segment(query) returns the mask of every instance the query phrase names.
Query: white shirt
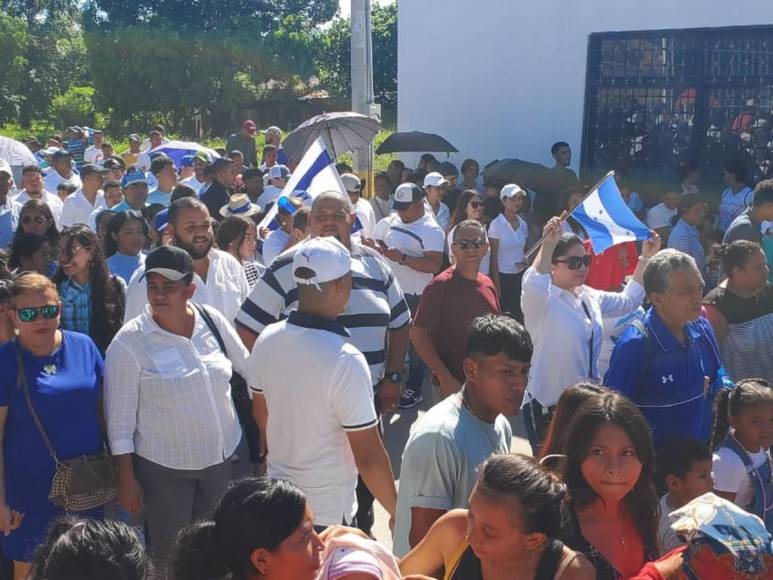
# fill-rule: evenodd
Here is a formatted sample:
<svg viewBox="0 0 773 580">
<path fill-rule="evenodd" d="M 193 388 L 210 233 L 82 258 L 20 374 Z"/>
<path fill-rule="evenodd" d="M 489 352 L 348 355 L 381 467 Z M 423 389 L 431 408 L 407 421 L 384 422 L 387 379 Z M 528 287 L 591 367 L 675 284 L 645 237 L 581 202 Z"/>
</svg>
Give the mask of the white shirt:
<svg viewBox="0 0 773 580">
<path fill-rule="evenodd" d="M 374 227 L 375 229 L 376 221 L 375 214 L 370 202 L 364 198 L 360 197 L 354 206 L 355 212 L 363 229 L 355 233 L 365 237 L 366 238 L 372 238 Z"/>
<path fill-rule="evenodd" d="M 66 179 L 59 174 L 53 167 L 48 167 L 44 182 L 44 190 L 51 192 L 56 192 L 59 184 L 66 181 L 79 188 L 82 187 L 82 182 L 80 177 L 77 173 L 73 172 L 70 178 Z"/>
<path fill-rule="evenodd" d="M 449 227 L 451 215 L 448 206 L 441 201 L 439 204 L 437 214 L 429 203 L 429 202 L 425 200 L 425 212 L 433 217 L 440 227 L 445 231 Z"/>
<path fill-rule="evenodd" d="M 61 219 L 63 208 L 63 202 L 57 195 L 44 190 L 40 199 L 47 204 L 53 215 L 56 226 L 58 230 L 62 230 Z M 13 200 L 22 206 L 28 201 L 32 199 L 26 191 L 27 190 L 21 190 Z"/>
<path fill-rule="evenodd" d="M 650 228 L 655 229 L 672 226 L 672 219 L 677 215 L 678 211 L 676 208 L 672 209 L 667 208 L 664 203 L 661 202 L 647 211 L 646 222 Z"/>
<path fill-rule="evenodd" d="M 146 150 L 139 153 L 137 157 L 137 161 L 136 165 L 142 168 L 144 172 L 148 173 L 150 171 L 151 161 L 149 154 L 149 150 Z"/>
<path fill-rule="evenodd" d="M 714 489 L 723 492 L 736 494 L 734 503 L 748 512 L 754 504 L 754 489 L 750 478 L 742 461 L 735 452 L 725 447 L 721 447 L 714 451 L 712 468 L 714 481 Z M 762 449 L 755 453 L 746 452 L 755 467 L 761 466 L 764 462 L 769 460 L 768 450 Z"/>
<path fill-rule="evenodd" d="M 190 187 L 198 194 L 200 188 L 205 184 L 197 180 L 195 174 L 181 181 L 180 184 Z"/>
<path fill-rule="evenodd" d="M 231 255 L 219 250 L 214 249 L 209 252 L 209 266 L 206 283 L 194 272 L 194 282 L 196 286 L 192 300 L 212 307 L 224 315 L 228 321 L 232 322 L 250 291 L 244 270 L 240 263 Z M 147 304 L 147 287 L 145 278 L 140 279 L 144 273 L 144 268 L 136 268 L 127 289 L 124 323 L 140 315 Z"/>
<path fill-rule="evenodd" d="M 262 253 L 264 264 L 269 265 L 285 249 L 289 240 L 289 235 L 282 228 L 278 228 L 275 230 L 271 231 L 264 241 L 263 246 Z"/>
<path fill-rule="evenodd" d="M 259 196 L 256 202 L 264 212 L 266 210 L 266 206 L 271 203 L 276 201 L 281 195 L 282 189 L 277 187 L 273 185 L 269 185 L 264 188 L 263 193 Z"/>
<path fill-rule="evenodd" d="M 532 398 L 536 399 L 544 406 L 555 405 L 563 391 L 577 382 L 600 377 L 598 370 L 598 358 L 601 351 L 603 337 L 602 318 L 620 316 L 640 306 L 645 296 L 644 287 L 630 279 L 621 293 L 603 292 L 582 285 L 575 294 L 553 285 L 550 274 L 540 274 L 532 266 L 526 270 L 523 280 L 522 303 L 525 325 L 532 338 L 534 349 L 525 402 Z M 591 320 L 583 309 L 584 303 L 590 314 Z M 592 357 L 592 369 L 588 368 Z"/>
<path fill-rule="evenodd" d="M 449 232 L 446 239 L 450 263 L 455 264 L 454 255 L 452 249 L 453 236 L 455 231 L 458 226 L 454 226 Z M 491 252 L 489 248 L 481 261 L 479 271 L 484 274 L 489 275 L 490 269 L 490 264 Z"/>
<path fill-rule="evenodd" d="M 430 212 L 425 210 L 425 214 L 415 221 L 407 224 L 403 222 L 397 214 L 384 219 L 377 224 L 373 235 L 375 239 L 383 241 L 388 248 L 395 249 L 409 256 L 416 257 L 421 257 L 427 252 L 443 252 L 445 243 L 445 237 L 444 233 Z M 410 295 L 420 295 L 433 277 L 433 274 L 416 271 L 406 265 L 402 265 L 389 259 L 388 261 L 405 294 Z"/>
<path fill-rule="evenodd" d="M 103 153 L 101 147 L 97 147 L 94 145 L 90 145 L 84 152 L 84 162 L 87 163 L 101 164 L 103 160 Z"/>
<path fill-rule="evenodd" d="M 498 271 L 507 274 L 515 274 L 524 270 L 525 266 L 522 262 L 524 258 L 524 251 L 528 235 L 528 225 L 520 216 L 516 216 L 519 226 L 515 231 L 502 212 L 489 224 L 488 235 L 490 240 L 498 240 L 497 258 Z"/>
<path fill-rule="evenodd" d="M 254 390 L 263 394 L 268 410 L 267 440 L 268 446 L 268 477 L 291 480 L 306 493 L 317 524 L 327 526 L 352 520 L 356 510 L 357 469 L 346 432 L 366 430 L 377 425 L 370 374 L 365 358 L 356 348 L 347 342 L 348 332 L 342 325 L 294 311 L 288 319 L 268 326 L 258 337 L 249 360 L 249 375 L 253 380 Z M 301 365 L 298 353 L 303 353 Z"/>
<path fill-rule="evenodd" d="M 62 227 L 70 227 L 77 223 L 90 225 L 90 216 L 96 209 L 104 206 L 104 194 L 101 189 L 98 191 L 93 205 L 85 196 L 81 187 L 64 199 L 63 204 L 61 222 Z"/>
<path fill-rule="evenodd" d="M 170 469 L 197 470 L 221 463 L 233 454 L 241 438 L 241 428 L 232 402 L 229 381 L 234 369 L 247 378 L 247 351 L 230 323 L 218 312 L 210 307 L 209 312 L 223 339 L 228 355 L 223 354 L 214 335 L 196 309 L 193 333 L 191 339 L 162 330 L 153 319 L 148 305 L 141 315 L 125 324 L 108 347 L 105 360 L 105 412 L 109 442 L 114 455 L 133 453 Z"/>
</svg>

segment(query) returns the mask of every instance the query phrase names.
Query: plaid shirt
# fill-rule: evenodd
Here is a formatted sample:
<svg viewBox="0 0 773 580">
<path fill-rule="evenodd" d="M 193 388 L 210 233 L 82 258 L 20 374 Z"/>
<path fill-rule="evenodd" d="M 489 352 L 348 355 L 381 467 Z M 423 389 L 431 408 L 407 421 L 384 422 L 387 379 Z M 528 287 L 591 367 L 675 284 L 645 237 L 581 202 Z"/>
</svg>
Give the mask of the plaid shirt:
<svg viewBox="0 0 773 580">
<path fill-rule="evenodd" d="M 61 324 L 62 329 L 78 332 L 89 335 L 91 311 L 91 282 L 87 282 L 83 287 L 67 277 L 60 285 L 59 290 L 60 297 L 63 305 L 62 311 Z"/>
</svg>

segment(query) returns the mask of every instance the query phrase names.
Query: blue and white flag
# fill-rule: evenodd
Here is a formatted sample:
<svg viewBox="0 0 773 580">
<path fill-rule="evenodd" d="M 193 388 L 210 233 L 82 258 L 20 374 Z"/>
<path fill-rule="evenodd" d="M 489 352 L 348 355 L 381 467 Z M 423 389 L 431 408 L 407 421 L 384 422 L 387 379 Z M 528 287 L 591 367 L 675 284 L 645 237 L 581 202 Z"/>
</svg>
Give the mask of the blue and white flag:
<svg viewBox="0 0 773 580">
<path fill-rule="evenodd" d="M 306 205 L 310 205 L 314 198 L 321 193 L 329 191 L 335 191 L 347 196 L 346 190 L 334 165 L 334 161 L 328 153 L 322 138 L 318 138 L 309 147 L 280 195 L 280 199 L 284 196 L 288 197 L 292 196 L 301 197 Z M 277 212 L 279 203 L 274 203 L 257 228 L 263 228 L 276 229 L 271 227 Z"/>
<path fill-rule="evenodd" d="M 588 234 L 594 253 L 599 254 L 611 247 L 625 242 L 639 240 L 648 240 L 651 236 L 650 229 L 637 218 L 627 205 L 618 188 L 614 178 L 614 174 L 610 172 L 600 183 L 570 214 L 575 219 L 582 225 Z"/>
</svg>

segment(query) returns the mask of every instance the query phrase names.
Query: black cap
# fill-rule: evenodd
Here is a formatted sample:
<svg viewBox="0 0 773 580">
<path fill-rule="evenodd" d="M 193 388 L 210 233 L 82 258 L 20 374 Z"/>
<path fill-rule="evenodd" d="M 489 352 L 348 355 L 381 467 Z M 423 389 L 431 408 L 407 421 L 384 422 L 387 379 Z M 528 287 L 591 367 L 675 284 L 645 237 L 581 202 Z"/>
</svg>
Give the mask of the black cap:
<svg viewBox="0 0 773 580">
<path fill-rule="evenodd" d="M 150 273 L 157 273 L 170 280 L 175 282 L 181 280 L 187 276 L 193 276 L 193 264 L 192 259 L 188 253 L 184 250 L 175 246 L 162 246 L 157 248 L 150 253 L 145 261 L 145 270 L 142 277 L 146 277 Z"/>
<path fill-rule="evenodd" d="M 454 176 L 458 177 L 459 172 L 456 166 L 451 162 L 446 161 L 439 164 L 438 170 L 441 174 L 441 175 L 445 177 L 450 176 Z"/>
<path fill-rule="evenodd" d="M 242 179 L 244 180 L 256 177 L 263 178 L 263 172 L 258 168 L 251 167 L 246 169 L 242 173 Z"/>
<path fill-rule="evenodd" d="M 102 165 L 104 169 L 109 169 L 107 170 L 116 169 L 125 169 L 125 164 L 122 159 L 112 156 L 104 160 Z"/>
<path fill-rule="evenodd" d="M 80 170 L 80 175 L 82 179 L 92 174 L 104 175 L 108 170 L 100 167 L 97 165 L 92 163 L 88 163 L 83 165 Z"/>
<path fill-rule="evenodd" d="M 70 152 L 68 150 L 64 149 L 60 149 L 58 150 L 52 154 L 52 160 L 54 161 L 58 161 L 66 158 L 70 158 L 71 156 Z"/>
</svg>

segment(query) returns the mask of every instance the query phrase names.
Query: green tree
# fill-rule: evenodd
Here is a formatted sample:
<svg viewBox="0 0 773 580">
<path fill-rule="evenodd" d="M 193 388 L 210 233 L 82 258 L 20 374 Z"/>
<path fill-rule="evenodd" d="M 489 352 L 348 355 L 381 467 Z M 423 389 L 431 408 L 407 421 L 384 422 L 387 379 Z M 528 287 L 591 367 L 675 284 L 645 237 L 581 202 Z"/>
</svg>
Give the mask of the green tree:
<svg viewBox="0 0 773 580">
<path fill-rule="evenodd" d="M 388 109 L 395 110 L 397 101 L 397 4 L 383 6 L 373 5 L 371 25 L 373 39 L 373 60 L 374 92 L 376 100 Z M 320 40 L 322 49 L 316 53 L 316 63 L 322 85 L 336 96 L 347 97 L 351 94 L 351 31 L 349 19 L 337 18 Z"/>
<path fill-rule="evenodd" d="M 29 42 L 26 23 L 23 19 L 6 14 L 0 12 L 0 55 L 4 55 L 0 59 L 0 123 L 8 122 L 17 116 L 21 100 L 19 95 L 20 89 L 24 81 L 24 74 L 27 64 L 27 60 L 25 56 Z"/>
</svg>

